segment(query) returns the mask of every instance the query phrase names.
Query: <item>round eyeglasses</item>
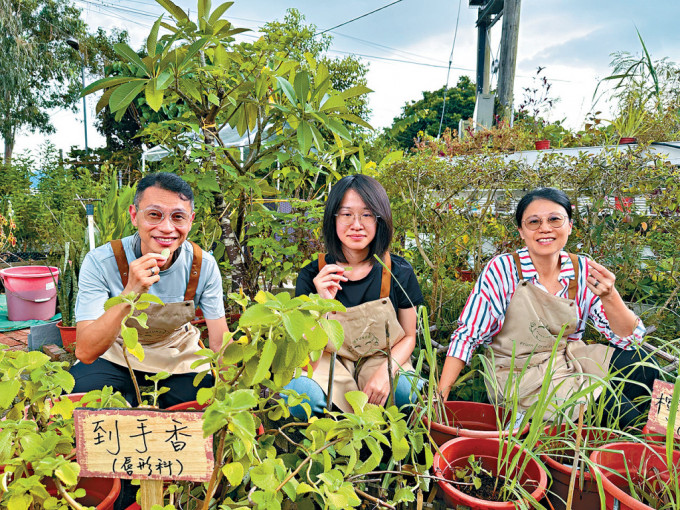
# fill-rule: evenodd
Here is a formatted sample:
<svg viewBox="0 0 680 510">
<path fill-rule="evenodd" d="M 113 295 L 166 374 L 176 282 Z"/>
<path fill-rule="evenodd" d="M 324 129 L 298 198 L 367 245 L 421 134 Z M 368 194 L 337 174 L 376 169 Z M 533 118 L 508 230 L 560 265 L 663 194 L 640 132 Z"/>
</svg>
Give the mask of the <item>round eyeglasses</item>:
<svg viewBox="0 0 680 510">
<path fill-rule="evenodd" d="M 524 220 L 523 221 L 524 226 L 529 230 L 534 231 L 540 228 L 544 220 L 552 228 L 559 228 L 563 226 L 566 222 L 567 216 L 562 215 L 558 214 L 552 214 L 547 217 L 543 218 L 536 216 L 531 216 Z"/>
<path fill-rule="evenodd" d="M 138 208 L 138 214 L 141 214 L 146 223 L 153 225 L 158 225 L 165 219 L 166 215 L 162 210 L 154 207 L 149 207 L 140 211 Z M 174 211 L 168 214 L 172 224 L 177 227 L 184 227 L 190 224 L 192 216 L 185 211 Z"/>
<path fill-rule="evenodd" d="M 338 224 L 345 226 L 348 226 L 353 224 L 355 220 L 358 220 L 360 224 L 364 226 L 368 226 L 375 225 L 379 217 L 371 212 L 364 212 L 360 214 L 356 214 L 351 212 L 341 212 L 334 215 L 336 216 Z"/>
</svg>

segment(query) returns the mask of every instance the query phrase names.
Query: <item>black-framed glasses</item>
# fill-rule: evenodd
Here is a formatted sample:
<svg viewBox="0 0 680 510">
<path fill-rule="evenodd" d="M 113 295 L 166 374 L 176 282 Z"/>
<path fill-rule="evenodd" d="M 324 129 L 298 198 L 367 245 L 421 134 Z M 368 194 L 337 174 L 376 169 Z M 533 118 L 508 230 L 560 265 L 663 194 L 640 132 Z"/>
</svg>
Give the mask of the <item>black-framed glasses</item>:
<svg viewBox="0 0 680 510">
<path fill-rule="evenodd" d="M 524 225 L 528 230 L 534 231 L 539 229 L 545 220 L 551 228 L 559 228 L 563 226 L 567 220 L 567 216 L 559 214 L 552 214 L 547 217 L 543 218 L 536 216 L 531 216 L 522 221 Z"/>
<path fill-rule="evenodd" d="M 154 225 L 158 225 L 165 219 L 166 215 L 163 211 L 155 207 L 150 207 L 141 210 L 137 209 L 139 215 L 140 213 L 147 224 Z M 182 210 L 169 213 L 169 217 L 172 224 L 177 227 L 184 227 L 189 225 L 191 221 L 191 215 Z"/>
<path fill-rule="evenodd" d="M 358 219 L 359 223 L 364 226 L 370 226 L 376 224 L 379 216 L 371 212 L 363 212 L 359 214 L 345 211 L 335 214 L 338 223 L 344 226 L 348 226 L 353 224 L 356 219 Z"/>
</svg>

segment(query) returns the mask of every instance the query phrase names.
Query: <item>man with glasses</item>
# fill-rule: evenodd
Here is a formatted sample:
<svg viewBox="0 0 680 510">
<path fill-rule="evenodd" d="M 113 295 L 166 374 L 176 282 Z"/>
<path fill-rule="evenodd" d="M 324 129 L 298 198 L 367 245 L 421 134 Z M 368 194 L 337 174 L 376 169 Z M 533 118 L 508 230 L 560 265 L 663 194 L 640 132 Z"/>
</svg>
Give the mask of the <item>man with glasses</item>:
<svg viewBox="0 0 680 510">
<path fill-rule="evenodd" d="M 129 209 L 131 222 L 139 230 L 134 235 L 100 246 L 85 257 L 80 273 L 76 310 L 77 333 L 76 350 L 78 361 L 70 370 L 76 381 L 74 392 L 85 392 L 108 385 L 121 392 L 129 402 L 135 404 L 137 399 L 126 362 L 120 330 L 121 321 L 130 312 L 130 306 L 123 303 L 104 311 L 104 303 L 112 296 L 148 293 L 158 296 L 165 305 L 151 304 L 144 312 L 148 314 L 147 328 L 138 327 L 136 321 L 130 320 L 127 325 L 136 327 L 145 352 L 144 360 L 140 362 L 133 355 L 126 356 L 140 385 L 149 385 L 145 376 L 163 371 L 172 375 L 160 384 L 171 390 L 159 397 L 159 405 L 164 408 L 182 402 L 194 400 L 198 389 L 193 383 L 196 372 L 206 370 L 207 365 L 192 369 L 192 364 L 200 358 L 195 354 L 201 347 L 199 331 L 189 322 L 195 318 L 195 307 L 200 307 L 206 320 L 211 348 L 221 348 L 223 335 L 228 330 L 225 314 L 221 276 L 215 258 L 187 239 L 194 217 L 192 188 L 177 175 L 169 173 L 150 174 L 139 181 L 133 203 Z M 209 373 L 198 387 L 211 386 L 215 382 Z"/>
</svg>

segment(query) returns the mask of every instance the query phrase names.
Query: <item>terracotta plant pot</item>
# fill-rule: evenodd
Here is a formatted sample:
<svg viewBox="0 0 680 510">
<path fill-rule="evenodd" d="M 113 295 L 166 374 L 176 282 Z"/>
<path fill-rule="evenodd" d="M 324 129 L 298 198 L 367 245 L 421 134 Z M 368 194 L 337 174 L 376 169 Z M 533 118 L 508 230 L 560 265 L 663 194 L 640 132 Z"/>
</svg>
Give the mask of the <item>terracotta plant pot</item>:
<svg viewBox="0 0 680 510">
<path fill-rule="evenodd" d="M 76 336 L 76 326 L 64 326 L 61 320 L 56 324 L 60 331 L 62 342 L 63 348 L 70 352 L 75 352 Z"/>
<path fill-rule="evenodd" d="M 634 486 L 638 487 L 647 480 L 653 484 L 653 480 L 658 476 L 667 484 L 671 475 L 677 476 L 677 472 L 680 468 L 680 451 L 674 451 L 672 462 L 674 467 L 669 473 L 664 446 L 620 442 L 606 445 L 599 451 L 593 452 L 590 457 L 591 461 L 595 464 L 594 468 L 601 474 L 602 482 L 606 497 L 605 503 L 608 510 L 616 508 L 620 510 L 654 510 L 652 507 L 632 497 L 628 491 L 628 482 L 626 478 L 627 467 Z M 646 487 L 645 492 L 657 492 L 658 488 L 652 489 Z"/>
<path fill-rule="evenodd" d="M 636 138 L 632 137 L 621 137 L 619 141 L 619 145 L 636 143 Z"/>
<path fill-rule="evenodd" d="M 80 504 L 86 507 L 94 506 L 98 510 L 112 510 L 120 492 L 121 488 L 121 483 L 120 479 L 114 478 L 89 478 L 81 477 L 76 487 L 85 489 L 86 493 L 84 497 L 77 500 Z M 45 484 L 47 491 L 51 496 L 58 496 L 58 490 L 50 478 Z"/>
<path fill-rule="evenodd" d="M 534 142 L 535 144 L 535 149 L 538 150 L 543 150 L 550 149 L 550 141 L 548 140 L 538 140 Z"/>
<path fill-rule="evenodd" d="M 481 460 L 482 467 L 497 476 L 497 459 L 499 452 L 499 439 L 459 437 L 446 443 L 441 448 L 441 455 L 435 453 L 433 466 L 436 476 L 451 480 L 452 470 L 457 467 L 467 466 L 470 455 L 474 455 L 476 460 Z M 520 501 L 500 502 L 493 502 L 472 497 L 458 490 L 455 483 L 438 480 L 437 482 L 444 495 L 444 499 L 448 506 L 455 508 L 459 505 L 464 505 L 472 510 L 515 509 Z M 544 497 L 547 485 L 547 475 L 536 460 L 530 458 L 523 472 L 512 473 L 508 476 L 519 477 L 519 484 L 538 501 Z M 512 455 L 520 452 L 519 446 L 514 445 Z M 506 476 L 505 472 L 501 471 L 499 475 Z"/>
<path fill-rule="evenodd" d="M 550 454 L 542 454 L 541 458 L 551 475 L 553 481 L 547 496 L 555 510 L 565 509 L 572 468 L 571 465 L 564 464 Z M 600 499 L 596 481 L 590 472 L 584 473 L 582 488 L 579 483 L 580 474 L 577 470 L 577 477 L 573 497 L 573 508 L 590 509 L 600 509 Z M 558 428 L 552 424 L 544 428 L 545 436 L 562 437 L 570 442 L 574 442 L 575 431 L 570 429 L 568 435 L 564 433 L 566 426 L 562 425 Z M 601 436 L 601 431 L 586 430 L 589 445 L 595 447 L 601 447 L 604 441 L 600 442 Z M 574 456 L 571 451 L 571 462 Z"/>
<path fill-rule="evenodd" d="M 484 438 L 499 438 L 498 419 L 496 415 L 496 409 L 498 409 L 499 416 L 504 428 L 507 424 L 508 419 L 504 417 L 504 409 L 495 407 L 489 404 L 461 401 L 448 401 L 444 403 L 449 426 L 439 422 L 432 422 L 430 432 L 436 444 L 440 446 L 454 438 L 459 437 Z M 516 429 L 512 430 L 512 435 L 525 435 L 528 431 L 530 426 L 528 422 L 523 430 Z M 502 437 L 506 437 L 510 434 L 510 430 L 505 430 Z M 428 422 L 427 418 L 423 417 L 424 424 L 427 428 Z"/>
</svg>

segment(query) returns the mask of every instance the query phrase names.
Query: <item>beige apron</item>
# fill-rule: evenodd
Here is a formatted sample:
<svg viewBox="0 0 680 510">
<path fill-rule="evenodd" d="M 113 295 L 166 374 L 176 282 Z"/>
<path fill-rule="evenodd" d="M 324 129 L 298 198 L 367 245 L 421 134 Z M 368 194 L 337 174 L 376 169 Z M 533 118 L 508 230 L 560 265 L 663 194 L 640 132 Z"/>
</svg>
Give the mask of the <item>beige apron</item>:
<svg viewBox="0 0 680 510">
<path fill-rule="evenodd" d="M 520 280 L 508 306 L 503 326 L 490 345 L 494 355 L 497 391 L 487 382 L 490 398 L 496 398 L 499 403 L 504 397 L 503 392 L 509 376 L 513 345 L 515 345 L 514 373 L 516 378 L 525 365 L 529 364 L 521 379 L 518 390 L 518 402 L 521 410 L 526 411 L 537 398 L 540 392 L 554 344 L 563 326 L 567 326 L 558 346 L 552 369 L 551 390 L 562 383 L 553 397 L 555 407 L 584 385 L 591 384 L 588 375 L 603 377 L 607 374 L 613 350 L 608 346 L 600 344 L 586 345 L 582 340 L 567 342 L 566 338 L 576 330 L 578 323 L 578 311 L 574 300 L 578 283 L 578 258 L 570 253 L 575 273 L 568 290 L 568 299 L 553 295 L 535 286 L 523 279 L 518 253 L 513 253 Z M 591 398 L 596 399 L 603 390 L 599 388 L 591 394 Z M 544 420 L 552 420 L 553 411 L 547 411 Z M 578 415 L 575 407 L 572 413 L 573 420 Z"/>
<path fill-rule="evenodd" d="M 195 319 L 195 307 L 193 301 L 198 283 L 202 259 L 201 249 L 193 242 L 193 259 L 186 291 L 184 301 L 162 305 L 152 303 L 144 312 L 148 315 L 147 328 L 142 328 L 135 320 L 129 319 L 126 325 L 137 329 L 139 341 L 143 347 L 145 355 L 142 363 L 129 353 L 127 357 L 132 369 L 155 374 L 162 371 L 176 374 L 195 372 L 201 369 L 191 368 L 192 363 L 201 358 L 195 354 L 200 348 L 200 331 L 189 322 Z M 124 288 L 127 284 L 129 267 L 121 240 L 115 240 L 111 243 Z M 101 357 L 115 364 L 126 366 L 123 350 L 123 338 L 119 335 L 111 346 Z"/>
<path fill-rule="evenodd" d="M 344 412 L 354 412 L 345 397 L 346 392 L 362 390 L 372 375 L 385 363 L 387 345 L 393 346 L 404 337 L 405 333 L 398 320 L 393 306 L 389 298 L 391 282 L 391 259 L 388 252 L 385 257 L 382 273 L 380 299 L 349 308 L 344 312 L 333 312 L 329 318 L 338 320 L 344 328 L 344 343 L 338 351 L 334 370 L 332 398 L 334 404 Z M 331 353 L 333 348 L 330 342 L 321 356 L 319 365 L 313 372 L 312 379 L 318 383 L 326 394 L 328 388 Z M 325 254 L 319 254 L 319 271 L 325 266 Z M 406 371 L 414 371 L 410 361 L 400 367 Z"/>
</svg>

